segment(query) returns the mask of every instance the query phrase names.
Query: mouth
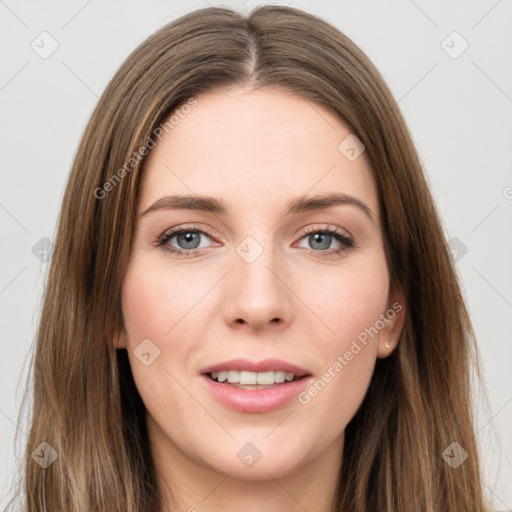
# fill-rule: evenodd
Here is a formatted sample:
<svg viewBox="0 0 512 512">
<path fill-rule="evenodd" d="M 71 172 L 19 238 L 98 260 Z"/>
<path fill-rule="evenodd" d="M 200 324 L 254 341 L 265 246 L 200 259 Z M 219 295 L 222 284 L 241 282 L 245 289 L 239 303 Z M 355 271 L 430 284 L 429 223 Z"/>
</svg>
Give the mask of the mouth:
<svg viewBox="0 0 512 512">
<path fill-rule="evenodd" d="M 298 376 L 291 372 L 287 372 L 283 370 L 259 372 L 248 371 L 227 370 L 218 372 L 210 372 L 206 374 L 212 381 L 234 387 L 239 389 L 252 390 L 269 389 L 285 385 L 290 382 L 294 382 L 307 377 L 308 374 Z"/>
<path fill-rule="evenodd" d="M 298 366 L 281 360 L 273 359 L 256 362 L 246 359 L 236 359 L 207 367 L 202 369 L 200 373 L 207 391 L 219 402 L 227 408 L 246 413 L 264 413 L 280 408 L 291 402 L 313 379 L 311 372 Z"/>
</svg>

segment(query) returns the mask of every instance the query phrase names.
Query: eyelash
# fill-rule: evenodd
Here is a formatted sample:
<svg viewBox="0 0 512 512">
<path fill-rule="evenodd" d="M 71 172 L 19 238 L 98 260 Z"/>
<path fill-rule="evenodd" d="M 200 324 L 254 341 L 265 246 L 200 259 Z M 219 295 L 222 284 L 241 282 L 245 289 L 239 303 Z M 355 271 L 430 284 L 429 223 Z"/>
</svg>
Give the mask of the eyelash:
<svg viewBox="0 0 512 512">
<path fill-rule="evenodd" d="M 309 253 L 317 257 L 335 256 L 355 246 L 354 239 L 333 228 L 327 227 L 317 228 L 319 227 L 309 227 L 304 230 L 299 240 L 303 239 L 309 235 L 314 234 L 322 234 L 331 236 L 343 245 L 338 249 L 320 250 L 307 249 Z M 196 226 L 192 226 L 184 227 L 180 226 L 172 229 L 159 236 L 155 243 L 156 246 L 161 248 L 164 252 L 173 254 L 178 257 L 191 257 L 198 253 L 202 249 L 181 250 L 170 246 L 168 242 L 177 235 L 191 232 L 205 235 L 210 238 L 214 239 L 213 235 L 207 231 Z"/>
</svg>

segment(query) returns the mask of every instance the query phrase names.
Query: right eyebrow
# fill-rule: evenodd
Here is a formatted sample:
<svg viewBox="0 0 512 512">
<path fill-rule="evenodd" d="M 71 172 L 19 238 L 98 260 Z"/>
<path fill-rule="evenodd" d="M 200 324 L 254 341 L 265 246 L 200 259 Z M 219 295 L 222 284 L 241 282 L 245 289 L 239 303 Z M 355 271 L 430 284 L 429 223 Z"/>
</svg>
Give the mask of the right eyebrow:
<svg viewBox="0 0 512 512">
<path fill-rule="evenodd" d="M 228 210 L 225 204 L 221 200 L 207 196 L 181 195 L 183 196 L 166 196 L 159 199 L 142 212 L 141 216 L 145 215 L 150 212 L 158 209 L 167 208 L 177 208 L 193 210 L 198 210 L 221 214 L 226 214 Z"/>
</svg>

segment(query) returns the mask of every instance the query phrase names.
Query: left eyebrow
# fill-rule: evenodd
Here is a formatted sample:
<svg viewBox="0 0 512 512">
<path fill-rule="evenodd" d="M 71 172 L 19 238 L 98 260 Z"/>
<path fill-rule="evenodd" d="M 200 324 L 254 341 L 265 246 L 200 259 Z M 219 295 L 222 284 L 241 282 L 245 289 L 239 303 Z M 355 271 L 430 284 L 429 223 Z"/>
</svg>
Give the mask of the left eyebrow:
<svg viewBox="0 0 512 512">
<path fill-rule="evenodd" d="M 342 205 L 349 205 L 354 206 L 359 209 L 374 223 L 376 222 L 375 216 L 369 207 L 359 199 L 351 195 L 340 193 L 329 194 L 309 197 L 303 196 L 289 203 L 286 212 L 288 214 L 310 211 L 321 211 L 333 206 Z"/>
<path fill-rule="evenodd" d="M 340 193 L 331 193 L 333 194 L 319 195 L 310 197 L 302 196 L 291 201 L 287 205 L 285 215 L 311 211 L 319 211 L 327 209 L 334 206 L 343 205 L 348 205 L 356 207 L 360 210 L 375 224 L 375 216 L 369 207 L 359 199 L 351 195 Z M 208 196 L 190 195 L 174 195 L 160 198 L 141 213 L 141 217 L 152 211 L 165 208 L 171 208 L 204 211 L 219 214 L 224 214 L 228 213 L 228 209 L 224 202 L 220 199 Z"/>
</svg>

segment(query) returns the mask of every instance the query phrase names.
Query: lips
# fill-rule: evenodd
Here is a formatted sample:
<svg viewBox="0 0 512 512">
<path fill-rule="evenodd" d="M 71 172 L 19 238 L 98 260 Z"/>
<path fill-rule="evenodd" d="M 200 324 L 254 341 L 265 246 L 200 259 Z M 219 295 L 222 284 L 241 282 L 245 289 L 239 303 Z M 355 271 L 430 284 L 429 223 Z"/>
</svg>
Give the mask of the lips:
<svg viewBox="0 0 512 512">
<path fill-rule="evenodd" d="M 312 379 L 311 373 L 306 369 L 282 360 L 270 359 L 257 362 L 244 359 L 235 359 L 206 367 L 201 370 L 201 377 L 207 389 L 215 399 L 228 408 L 247 413 L 264 413 L 281 407 L 288 403 L 309 384 Z"/>
<path fill-rule="evenodd" d="M 223 362 L 206 367 L 199 371 L 204 375 L 222 372 L 236 371 L 240 372 L 244 371 L 257 373 L 270 372 L 285 372 L 285 374 L 292 374 L 298 379 L 310 374 L 310 372 L 306 369 L 291 363 L 277 359 L 267 359 L 258 362 L 240 358 Z"/>
</svg>

